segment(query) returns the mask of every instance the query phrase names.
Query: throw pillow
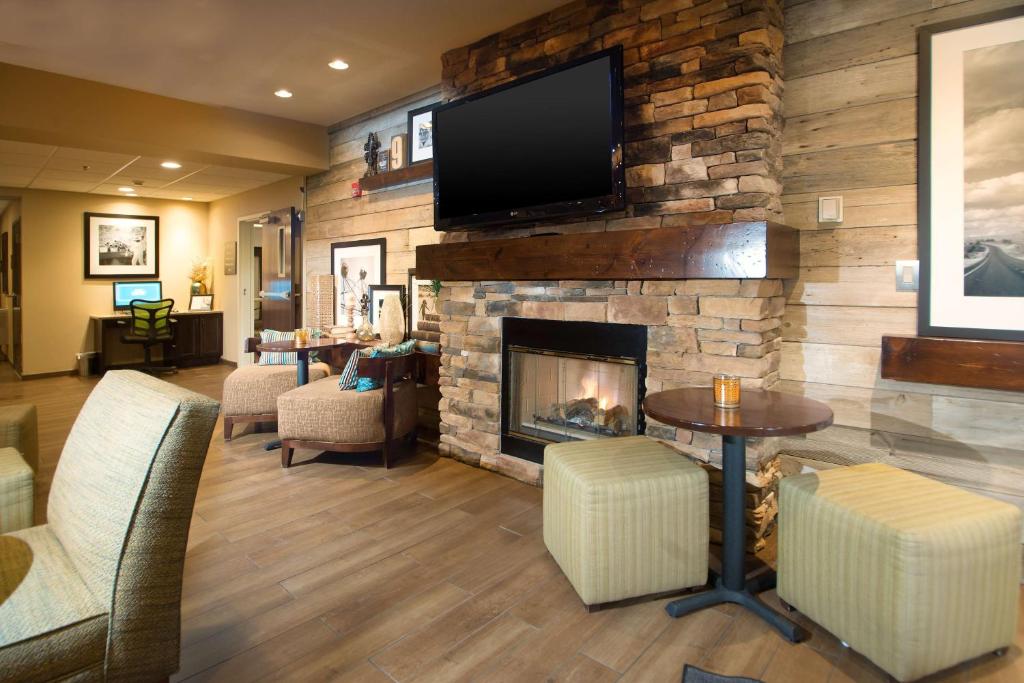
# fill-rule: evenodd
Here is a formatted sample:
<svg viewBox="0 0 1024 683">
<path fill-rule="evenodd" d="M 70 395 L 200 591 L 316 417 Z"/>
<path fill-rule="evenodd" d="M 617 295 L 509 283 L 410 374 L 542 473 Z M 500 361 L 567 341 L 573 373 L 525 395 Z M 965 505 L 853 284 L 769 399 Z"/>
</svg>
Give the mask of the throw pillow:
<svg viewBox="0 0 1024 683">
<path fill-rule="evenodd" d="M 263 352 L 260 357 L 257 365 L 297 365 L 297 354 L 293 352 Z M 267 329 L 260 332 L 262 343 L 294 340 L 294 331 L 280 331 Z M 311 339 L 319 339 L 322 335 L 321 330 L 314 328 L 306 328 L 309 332 Z M 317 362 L 316 352 L 310 352 L 309 362 Z"/>
<path fill-rule="evenodd" d="M 415 340 L 409 340 L 391 347 L 380 346 L 362 349 L 357 353 L 351 355 L 339 379 L 339 389 L 344 390 L 356 389 L 358 391 L 368 391 L 379 388 L 382 384 L 375 379 L 358 377 L 358 361 L 360 357 L 378 358 L 383 357 L 395 357 L 405 355 L 413 351 Z"/>
<path fill-rule="evenodd" d="M 342 390 L 348 390 L 356 388 L 358 378 L 357 371 L 358 361 L 360 357 L 368 357 L 372 348 L 366 348 L 353 352 L 350 356 L 339 378 L 339 388 Z"/>
</svg>

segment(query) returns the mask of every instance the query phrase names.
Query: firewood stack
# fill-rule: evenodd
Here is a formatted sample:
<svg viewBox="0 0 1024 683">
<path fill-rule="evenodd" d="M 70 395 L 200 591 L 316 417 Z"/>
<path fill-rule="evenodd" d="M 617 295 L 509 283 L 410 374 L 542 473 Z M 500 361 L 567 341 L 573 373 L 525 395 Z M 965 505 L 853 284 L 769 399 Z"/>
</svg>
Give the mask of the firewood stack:
<svg viewBox="0 0 1024 683">
<path fill-rule="evenodd" d="M 777 483 L 781 476 L 778 458 L 771 458 L 762 464 L 757 472 L 747 471 L 745 493 L 746 553 L 758 553 L 766 547 L 766 539 L 774 530 L 778 508 L 777 497 Z M 723 505 L 722 470 L 705 463 L 698 463 L 707 470 L 709 481 L 710 520 L 710 542 L 717 545 L 722 545 Z"/>
</svg>

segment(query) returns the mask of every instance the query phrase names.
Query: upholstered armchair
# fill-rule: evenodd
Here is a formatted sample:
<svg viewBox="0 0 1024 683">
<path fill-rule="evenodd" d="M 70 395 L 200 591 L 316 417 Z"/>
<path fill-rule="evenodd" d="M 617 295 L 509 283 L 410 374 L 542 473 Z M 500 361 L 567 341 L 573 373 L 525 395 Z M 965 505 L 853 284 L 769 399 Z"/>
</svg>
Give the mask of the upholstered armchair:
<svg viewBox="0 0 1024 683">
<path fill-rule="evenodd" d="M 135 371 L 109 371 L 87 399 L 68 437 L 53 480 L 47 508 L 48 523 L 0 536 L 0 681 L 152 681 L 165 679 L 178 669 L 180 646 L 180 600 L 185 549 L 198 483 L 219 408 L 218 402 Z"/>
</svg>

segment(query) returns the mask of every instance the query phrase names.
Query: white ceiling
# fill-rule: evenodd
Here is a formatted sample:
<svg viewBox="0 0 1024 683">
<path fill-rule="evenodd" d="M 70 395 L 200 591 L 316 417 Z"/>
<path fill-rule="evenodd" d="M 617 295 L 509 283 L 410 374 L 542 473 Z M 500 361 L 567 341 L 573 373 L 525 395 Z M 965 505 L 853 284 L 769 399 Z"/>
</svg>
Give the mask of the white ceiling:
<svg viewBox="0 0 1024 683">
<path fill-rule="evenodd" d="M 195 201 L 208 202 L 284 179 L 285 175 L 251 170 L 182 162 L 181 169 L 169 170 L 160 166 L 162 159 L 28 143 L 0 140 L 0 187 L 44 189 L 111 195 L 122 195 L 118 187 L 133 186 L 140 197 L 182 200 L 189 196 Z"/>
<path fill-rule="evenodd" d="M 564 4 L 566 0 L 361 0 L 45 0 L 0 0 L 0 61 L 202 103 L 225 106 L 325 125 L 334 123 L 433 86 L 440 80 L 442 52 L 468 43 Z M 346 72 L 328 69 L 327 61 L 342 57 L 352 66 Z M 292 90 L 295 97 L 285 100 L 272 96 L 279 87 Z"/>
</svg>

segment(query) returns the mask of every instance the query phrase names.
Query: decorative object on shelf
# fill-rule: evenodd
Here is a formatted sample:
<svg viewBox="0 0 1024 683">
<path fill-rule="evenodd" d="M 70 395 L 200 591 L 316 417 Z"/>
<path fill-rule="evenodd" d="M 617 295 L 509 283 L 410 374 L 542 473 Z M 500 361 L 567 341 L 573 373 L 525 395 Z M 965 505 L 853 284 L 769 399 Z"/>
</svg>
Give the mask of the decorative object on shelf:
<svg viewBox="0 0 1024 683">
<path fill-rule="evenodd" d="M 396 170 L 406 166 L 407 152 L 407 142 L 408 138 L 407 134 L 399 134 L 392 136 L 390 144 L 390 152 L 389 157 L 391 170 Z"/>
<path fill-rule="evenodd" d="M 424 328 L 420 325 L 427 317 L 439 313 L 437 309 L 437 297 L 440 292 L 441 286 L 441 280 L 429 280 L 416 278 L 416 271 L 414 267 L 408 270 L 408 278 L 407 289 L 409 297 L 406 315 L 408 323 L 407 330 L 408 336 L 413 337 L 415 331 L 428 329 L 432 331 L 440 331 L 432 327 Z"/>
<path fill-rule="evenodd" d="M 191 284 L 191 293 L 194 295 L 204 295 L 208 293 L 208 289 L 207 282 L 209 274 L 209 265 L 206 260 L 194 259 L 191 266 L 189 277 Z"/>
<path fill-rule="evenodd" d="M 408 126 L 407 139 L 409 151 L 409 163 L 414 164 L 431 159 L 433 155 L 433 111 L 439 104 L 432 104 L 409 111 L 408 116 Z"/>
<path fill-rule="evenodd" d="M 738 377 L 732 375 L 722 374 L 716 374 L 713 378 L 713 385 L 714 405 L 720 408 L 732 409 L 740 407 L 740 381 Z"/>
<path fill-rule="evenodd" d="M 362 189 L 359 181 L 354 181 L 351 185 L 351 195 L 354 199 L 362 196 Z"/>
<path fill-rule="evenodd" d="M 918 101 L 919 184 L 918 248 L 920 260 L 919 335 L 1024 341 L 1024 184 L 1013 180 L 1024 176 L 1024 147 L 1010 143 L 1020 137 L 1020 112 L 1024 110 L 1024 89 L 1010 86 L 1007 79 L 1024 70 L 1024 8 L 1018 7 L 919 28 Z"/>
<path fill-rule="evenodd" d="M 381 339 L 386 345 L 392 346 L 401 342 L 405 339 L 405 319 L 401 297 L 395 296 L 385 296 L 379 314 L 378 328 Z"/>
<path fill-rule="evenodd" d="M 85 212 L 84 217 L 84 277 L 92 279 L 105 278 L 154 278 L 159 276 L 159 217 Z"/>
<path fill-rule="evenodd" d="M 370 298 L 368 294 L 363 294 L 360 300 L 360 323 L 356 331 L 356 337 L 361 341 L 372 341 L 375 337 L 375 333 L 369 317 L 369 306 Z"/>
<path fill-rule="evenodd" d="M 311 326 L 325 332 L 330 331 L 335 324 L 334 311 L 335 277 L 329 274 L 311 275 L 310 282 L 311 288 L 309 294 L 310 311 L 312 318 L 310 322 Z"/>
<path fill-rule="evenodd" d="M 224 275 L 237 275 L 237 241 L 228 241 L 224 243 Z"/>
<path fill-rule="evenodd" d="M 189 311 L 212 311 L 213 294 L 192 294 L 190 297 Z"/>
<path fill-rule="evenodd" d="M 366 176 L 374 176 L 377 172 L 377 158 L 380 147 L 379 139 L 376 133 L 372 132 L 368 134 L 367 142 L 364 145 L 364 159 L 367 165 Z"/>
<path fill-rule="evenodd" d="M 398 298 L 401 306 L 404 307 L 406 299 L 406 289 L 405 285 L 392 285 L 381 284 L 369 286 L 369 318 L 375 332 L 380 333 L 381 312 L 383 304 L 386 298 L 393 297 Z"/>
<path fill-rule="evenodd" d="M 370 239 L 331 243 L 331 273 L 335 278 L 335 304 L 334 324 L 355 329 L 361 325 L 363 315 L 358 306 L 364 295 L 368 295 L 370 286 L 383 283 L 386 270 L 386 238 Z"/>
<path fill-rule="evenodd" d="M 376 165 L 378 174 L 382 174 L 386 173 L 390 170 L 389 159 L 390 150 L 379 150 L 377 154 L 377 160 Z"/>
</svg>

